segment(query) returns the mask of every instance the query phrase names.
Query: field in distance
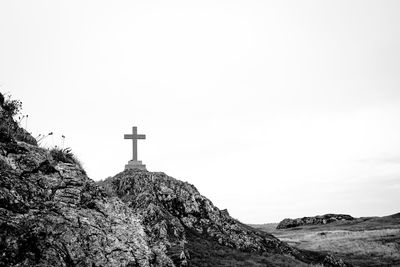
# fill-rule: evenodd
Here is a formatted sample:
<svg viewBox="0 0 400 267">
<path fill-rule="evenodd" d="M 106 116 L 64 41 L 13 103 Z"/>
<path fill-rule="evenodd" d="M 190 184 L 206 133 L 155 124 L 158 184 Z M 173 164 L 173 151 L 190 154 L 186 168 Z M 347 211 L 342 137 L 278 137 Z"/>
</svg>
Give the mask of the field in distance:
<svg viewBox="0 0 400 267">
<path fill-rule="evenodd" d="M 329 252 L 356 266 L 400 266 L 400 213 L 382 217 L 368 217 L 358 218 L 352 221 L 340 221 L 322 225 L 315 225 L 301 226 L 285 229 L 276 229 L 277 223 L 250 225 L 253 227 L 263 231 L 271 233 L 280 239 L 300 249 L 314 251 Z"/>
</svg>

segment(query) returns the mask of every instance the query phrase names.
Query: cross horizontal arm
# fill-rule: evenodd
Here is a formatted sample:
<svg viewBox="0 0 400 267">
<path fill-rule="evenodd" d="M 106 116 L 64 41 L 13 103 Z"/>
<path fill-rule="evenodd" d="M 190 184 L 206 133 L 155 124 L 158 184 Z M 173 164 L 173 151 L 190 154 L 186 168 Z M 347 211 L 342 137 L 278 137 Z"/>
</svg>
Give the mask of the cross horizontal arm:
<svg viewBox="0 0 400 267">
<path fill-rule="evenodd" d="M 124 139 L 145 139 L 145 135 L 139 135 L 125 134 L 124 137 Z"/>
</svg>

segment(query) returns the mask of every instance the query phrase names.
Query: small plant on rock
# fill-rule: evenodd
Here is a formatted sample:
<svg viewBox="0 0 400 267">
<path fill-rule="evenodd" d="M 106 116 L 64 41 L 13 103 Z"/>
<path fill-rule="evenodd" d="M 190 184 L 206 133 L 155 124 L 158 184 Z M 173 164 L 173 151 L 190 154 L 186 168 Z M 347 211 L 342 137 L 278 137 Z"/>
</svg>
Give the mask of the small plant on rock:
<svg viewBox="0 0 400 267">
<path fill-rule="evenodd" d="M 20 112 L 22 108 L 22 102 L 19 100 L 15 100 L 11 99 L 11 95 L 6 95 L 6 97 L 2 96 L 4 95 L 0 93 L 0 104 L 4 112 L 6 112 L 8 116 L 12 117 L 20 113 Z"/>
<path fill-rule="evenodd" d="M 11 95 L 7 94 L 5 96 L 0 92 L 0 142 L 5 142 L 22 141 L 32 145 L 37 145 L 36 140 L 25 130 L 19 124 L 23 118 L 27 119 L 28 115 L 23 116 L 18 118 L 20 121 L 14 119 L 14 116 L 19 115 L 22 108 L 22 102 L 18 100 L 12 100 Z"/>
<path fill-rule="evenodd" d="M 68 148 L 62 149 L 58 147 L 55 147 L 49 150 L 50 154 L 54 161 L 58 162 L 62 162 L 66 163 L 75 164 L 78 166 L 82 169 L 83 169 L 81 164 L 79 160 L 77 158 L 72 152 L 70 148 Z"/>
</svg>

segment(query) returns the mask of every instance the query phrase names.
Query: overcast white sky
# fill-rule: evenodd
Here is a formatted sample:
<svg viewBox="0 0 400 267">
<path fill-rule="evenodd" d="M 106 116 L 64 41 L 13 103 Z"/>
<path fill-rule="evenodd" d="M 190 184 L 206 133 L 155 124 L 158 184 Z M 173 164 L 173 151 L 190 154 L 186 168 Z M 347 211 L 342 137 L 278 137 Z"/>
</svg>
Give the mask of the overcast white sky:
<svg viewBox="0 0 400 267">
<path fill-rule="evenodd" d="M 228 208 L 231 215 L 247 223 L 277 222 L 286 217 L 298 217 L 329 213 L 346 213 L 354 216 L 387 215 L 400 211 L 400 1 L 186 1 L 29 1 L 1 0 L 0 8 L 0 89 L 23 101 L 23 114 L 29 114 L 28 129 L 36 135 L 53 131 L 55 135 L 46 139 L 43 146 L 61 145 L 61 134 L 66 135 L 66 143 L 81 160 L 91 178 L 98 180 L 120 173 L 131 156 L 131 142 L 122 138 L 136 124 L 139 133 L 146 134 L 147 140 L 139 140 L 139 157 L 151 171 L 160 171 L 193 184 L 220 208 Z"/>
</svg>

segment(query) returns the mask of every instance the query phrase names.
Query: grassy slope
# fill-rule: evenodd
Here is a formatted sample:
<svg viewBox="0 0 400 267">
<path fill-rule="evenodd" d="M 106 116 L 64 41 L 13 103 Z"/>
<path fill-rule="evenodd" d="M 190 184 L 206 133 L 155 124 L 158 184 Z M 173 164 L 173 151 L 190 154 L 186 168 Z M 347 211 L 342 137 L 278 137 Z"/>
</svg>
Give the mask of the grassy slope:
<svg viewBox="0 0 400 267">
<path fill-rule="evenodd" d="M 400 213 L 389 216 L 361 218 L 351 222 L 339 222 L 323 225 L 302 226 L 288 229 L 275 230 L 276 224 L 252 225 L 261 230 L 269 232 L 282 240 L 298 248 L 314 251 L 332 252 L 355 265 L 362 266 L 400 266 Z"/>
<path fill-rule="evenodd" d="M 188 231 L 188 242 L 187 246 L 190 254 L 190 266 L 195 267 L 233 266 L 238 267 L 242 266 L 243 267 L 288 266 L 309 266 L 309 265 L 301 262 L 289 256 L 265 253 L 261 254 L 245 252 L 223 246 L 212 240 Z"/>
</svg>

